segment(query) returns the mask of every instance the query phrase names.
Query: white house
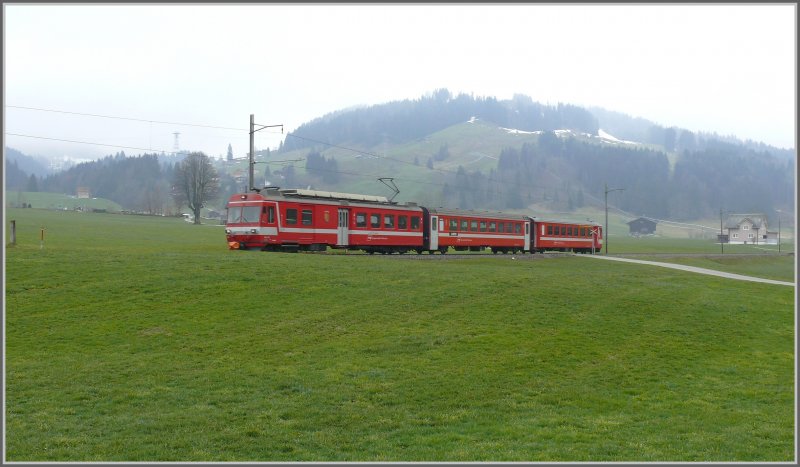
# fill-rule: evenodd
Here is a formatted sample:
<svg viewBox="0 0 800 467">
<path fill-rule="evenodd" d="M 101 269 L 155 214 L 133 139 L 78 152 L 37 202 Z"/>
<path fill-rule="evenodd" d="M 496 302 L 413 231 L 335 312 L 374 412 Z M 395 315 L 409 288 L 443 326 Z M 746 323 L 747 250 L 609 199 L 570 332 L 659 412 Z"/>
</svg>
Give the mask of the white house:
<svg viewBox="0 0 800 467">
<path fill-rule="evenodd" d="M 728 237 L 728 243 L 735 244 L 777 244 L 778 240 L 778 235 L 777 231 L 768 231 L 767 224 L 767 216 L 761 212 L 754 214 L 730 214 L 725 223 L 725 227 Z"/>
</svg>

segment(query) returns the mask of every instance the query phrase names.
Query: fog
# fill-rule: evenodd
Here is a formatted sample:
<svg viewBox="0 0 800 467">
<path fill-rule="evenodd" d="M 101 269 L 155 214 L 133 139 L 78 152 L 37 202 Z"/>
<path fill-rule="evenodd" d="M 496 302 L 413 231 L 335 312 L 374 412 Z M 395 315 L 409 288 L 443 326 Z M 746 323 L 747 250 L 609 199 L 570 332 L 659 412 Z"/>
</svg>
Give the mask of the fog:
<svg viewBox="0 0 800 467">
<path fill-rule="evenodd" d="M 247 152 L 249 114 L 263 125 L 282 124 L 288 132 L 305 122 L 343 108 L 417 98 L 438 88 L 501 99 L 524 93 L 539 102 L 597 106 L 654 121 L 659 124 L 756 140 L 780 147 L 796 147 L 796 5 L 158 5 L 5 5 L 4 10 L 4 117 L 5 144 L 27 153 L 53 157 L 94 158 L 124 150 L 128 154 L 172 151 L 178 142 L 179 149 L 201 150 L 214 157 L 225 154 L 230 143 L 238 156 Z M 282 138 L 279 129 L 257 132 L 256 148 L 276 147 Z"/>
</svg>

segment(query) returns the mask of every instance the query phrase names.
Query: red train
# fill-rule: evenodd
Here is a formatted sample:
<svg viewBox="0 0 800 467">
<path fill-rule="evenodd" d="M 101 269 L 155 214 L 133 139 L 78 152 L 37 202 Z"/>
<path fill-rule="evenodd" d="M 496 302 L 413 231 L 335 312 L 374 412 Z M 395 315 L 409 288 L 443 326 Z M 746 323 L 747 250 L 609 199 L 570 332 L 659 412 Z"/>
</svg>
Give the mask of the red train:
<svg viewBox="0 0 800 467">
<path fill-rule="evenodd" d="M 259 193 L 244 193 L 231 196 L 227 205 L 226 234 L 230 249 L 258 249 L 272 251 L 323 251 L 329 247 L 377 253 L 437 252 L 444 254 L 451 248 L 457 251 L 481 251 L 489 249 L 494 253 L 542 252 L 550 250 L 586 252 L 600 251 L 602 243 L 602 232 L 599 225 L 538 220 L 527 216 L 494 212 L 485 212 L 423 207 L 413 203 L 400 204 L 389 202 L 385 197 L 294 189 L 266 189 Z"/>
</svg>

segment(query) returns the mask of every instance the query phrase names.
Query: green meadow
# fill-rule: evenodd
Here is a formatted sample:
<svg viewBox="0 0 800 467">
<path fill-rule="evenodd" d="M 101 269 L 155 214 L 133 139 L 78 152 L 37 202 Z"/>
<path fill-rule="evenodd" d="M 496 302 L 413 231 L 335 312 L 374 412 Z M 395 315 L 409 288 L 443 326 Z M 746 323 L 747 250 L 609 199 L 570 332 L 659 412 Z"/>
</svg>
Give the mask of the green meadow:
<svg viewBox="0 0 800 467">
<path fill-rule="evenodd" d="M 667 269 L 565 256 L 515 261 L 508 255 L 478 255 L 475 259 L 435 260 L 353 254 L 287 254 L 228 250 L 221 225 L 192 225 L 180 219 L 33 209 L 7 209 L 6 220 L 17 220 L 17 243 L 5 249 L 6 461 L 53 461 L 543 461 L 788 462 L 795 460 L 794 288 L 785 286 L 742 282 Z M 758 267 L 768 275 L 789 268 L 778 255 Z"/>
</svg>

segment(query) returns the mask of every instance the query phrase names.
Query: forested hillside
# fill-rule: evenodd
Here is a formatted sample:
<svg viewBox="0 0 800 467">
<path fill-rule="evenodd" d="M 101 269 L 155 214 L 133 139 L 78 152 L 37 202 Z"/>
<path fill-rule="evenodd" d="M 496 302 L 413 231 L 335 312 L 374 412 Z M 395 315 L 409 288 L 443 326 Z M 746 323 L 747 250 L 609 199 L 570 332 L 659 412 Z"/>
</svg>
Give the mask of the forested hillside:
<svg viewBox="0 0 800 467">
<path fill-rule="evenodd" d="M 354 144 L 364 147 L 372 147 L 381 144 L 397 145 L 422 138 L 430 134 L 476 117 L 503 127 L 518 129 L 524 131 L 570 129 L 596 135 L 598 130 L 597 119 L 585 109 L 569 105 L 546 106 L 535 102 L 529 97 L 519 95 L 508 101 L 500 101 L 492 97 L 478 98 L 462 94 L 454 97 L 448 90 L 442 89 L 416 100 L 407 100 L 332 113 L 302 125 L 288 135 L 280 150 L 284 152 L 316 146 L 318 141 L 333 144 Z"/>
<path fill-rule="evenodd" d="M 664 152 L 643 147 L 635 148 L 593 144 L 573 137 L 559 138 L 553 133 L 543 133 L 536 144 L 526 143 L 519 148 L 507 147 L 500 151 L 497 169 L 486 174 L 459 169 L 457 174 L 448 178 L 447 186 L 442 188 L 447 205 L 469 208 L 486 208 L 497 209 L 522 208 L 533 203 L 544 204 L 557 211 L 569 211 L 590 204 L 600 207 L 606 185 L 625 189 L 624 195 L 616 196 L 614 204 L 624 210 L 635 214 L 665 219 L 686 220 L 711 217 L 721 208 L 746 212 L 768 212 L 777 207 L 792 209 L 793 203 L 794 163 L 738 146 L 718 143 L 700 152 L 685 151 L 678 156 L 673 170 Z"/>
<path fill-rule="evenodd" d="M 375 172 L 371 159 L 384 157 L 381 176 L 397 175 L 429 186 L 416 194 L 424 202 L 473 209 L 516 209 L 534 204 L 556 211 L 572 210 L 587 205 L 600 206 L 605 186 L 626 188 L 624 194 L 614 198 L 617 206 L 631 213 L 666 219 L 687 220 L 713 216 L 720 210 L 771 212 L 774 208 L 793 209 L 795 151 L 718 135 L 658 125 L 648 120 L 595 108 L 588 110 L 568 105 L 546 106 L 526 96 L 516 96 L 509 101 L 460 95 L 455 97 L 443 89 L 422 98 L 333 113 L 299 127 L 287 137 L 279 154 L 306 158 L 305 171 L 299 172 L 292 167 L 280 169 L 271 174 L 277 183 L 341 190 L 364 184 L 358 181 Z M 450 131 L 476 119 L 504 132 L 504 139 L 497 138 L 487 150 L 486 141 L 491 138 L 482 128 Z M 343 147 L 361 150 L 370 154 L 348 157 Z M 413 160 L 414 168 L 396 164 Z M 473 162 L 475 158 L 484 160 L 478 169 Z M 496 160 L 487 167 L 485 160 Z"/>
</svg>

